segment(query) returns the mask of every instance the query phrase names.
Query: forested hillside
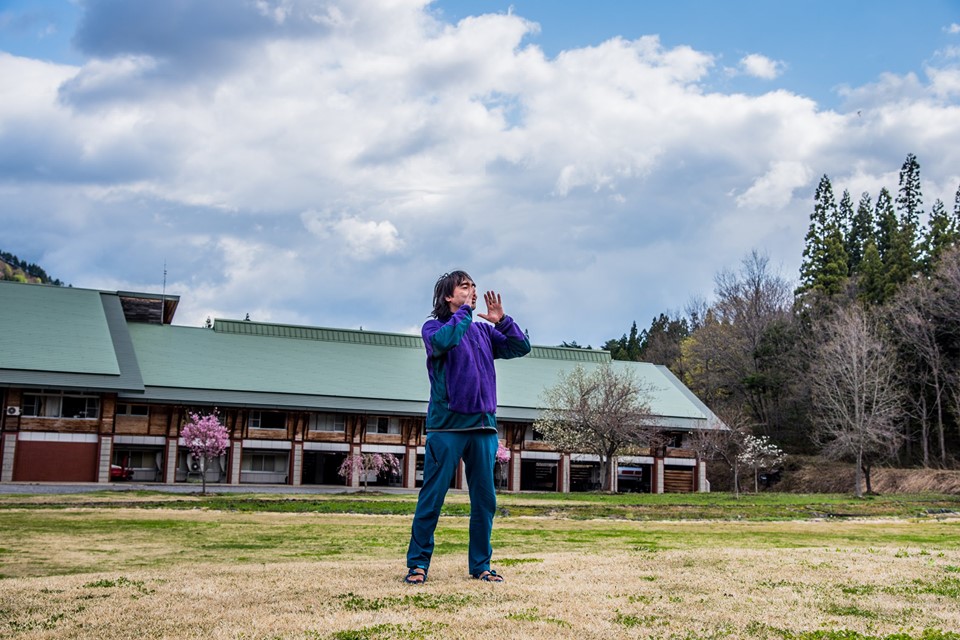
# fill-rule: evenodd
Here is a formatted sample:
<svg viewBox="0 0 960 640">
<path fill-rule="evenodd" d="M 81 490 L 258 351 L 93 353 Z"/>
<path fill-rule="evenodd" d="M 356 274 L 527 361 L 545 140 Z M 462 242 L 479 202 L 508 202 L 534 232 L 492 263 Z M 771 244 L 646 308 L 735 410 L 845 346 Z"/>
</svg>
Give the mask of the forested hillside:
<svg viewBox="0 0 960 640">
<path fill-rule="evenodd" d="M 16 255 L 0 250 L 0 280 L 6 280 L 33 283 L 51 284 L 57 286 L 62 286 L 65 284 L 58 279 L 51 279 L 44 270 L 38 265 L 19 259 Z"/>
<path fill-rule="evenodd" d="M 857 200 L 844 188 L 838 197 L 829 176 L 823 175 L 815 192 L 800 272 L 796 284 L 771 269 L 768 256 L 756 250 L 744 258 L 739 267 L 716 274 L 713 301 L 692 300 L 682 312 L 660 314 L 647 329 L 638 331 L 635 322 L 628 333 L 603 345 L 616 358 L 664 363 L 731 426 L 756 436 L 765 436 L 789 452 L 812 453 L 854 462 L 867 473 L 872 465 L 886 463 L 955 469 L 960 453 L 960 187 L 951 208 L 938 198 L 925 210 L 918 159 L 910 153 L 902 165 L 896 191 L 884 187 L 876 194 L 862 193 Z"/>
</svg>

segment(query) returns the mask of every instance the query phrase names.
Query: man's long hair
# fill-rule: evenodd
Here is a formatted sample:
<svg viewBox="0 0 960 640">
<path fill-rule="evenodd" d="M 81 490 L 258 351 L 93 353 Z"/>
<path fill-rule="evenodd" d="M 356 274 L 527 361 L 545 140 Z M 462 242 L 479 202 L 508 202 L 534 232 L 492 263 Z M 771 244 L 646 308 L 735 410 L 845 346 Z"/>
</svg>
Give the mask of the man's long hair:
<svg viewBox="0 0 960 640">
<path fill-rule="evenodd" d="M 433 301 L 433 309 L 430 316 L 444 322 L 452 316 L 449 306 L 449 302 L 445 299 L 451 296 L 456 288 L 465 281 L 474 281 L 465 271 L 457 270 L 443 274 L 439 277 L 435 285 Z"/>
</svg>

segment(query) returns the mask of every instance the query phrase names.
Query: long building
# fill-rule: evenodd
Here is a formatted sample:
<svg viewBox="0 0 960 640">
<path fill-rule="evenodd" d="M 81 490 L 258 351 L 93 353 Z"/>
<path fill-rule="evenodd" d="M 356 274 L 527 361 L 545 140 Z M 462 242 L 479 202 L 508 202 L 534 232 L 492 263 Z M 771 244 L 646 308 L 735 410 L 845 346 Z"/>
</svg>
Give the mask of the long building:
<svg viewBox="0 0 960 640">
<path fill-rule="evenodd" d="M 416 488 L 422 476 L 428 386 L 422 340 L 414 335 L 216 319 L 210 328 L 173 325 L 178 296 L 0 282 L 0 482 L 108 482 L 126 477 L 141 482 L 176 483 L 200 481 L 200 465 L 185 448 L 179 432 L 191 413 L 216 411 L 231 435 L 229 451 L 205 471 L 207 483 L 306 484 L 345 484 L 337 469 L 348 454 L 364 452 L 392 453 L 401 460 L 401 473 L 368 479 L 375 484 Z M 599 489 L 599 462 L 594 455 L 556 452 L 533 428 L 542 392 L 575 366 L 594 367 L 612 361 L 607 351 L 535 346 L 526 358 L 498 362 L 498 419 L 501 442 L 512 452 L 510 462 L 496 471 L 503 490 L 574 491 Z M 668 445 L 639 451 L 611 466 L 612 488 L 651 492 L 708 491 L 704 464 L 688 446 L 692 431 L 725 427 L 666 367 L 644 363 L 613 362 L 613 366 L 629 367 L 639 381 L 654 390 L 651 407 Z M 466 486 L 462 471 L 454 480 L 457 488 Z"/>
</svg>

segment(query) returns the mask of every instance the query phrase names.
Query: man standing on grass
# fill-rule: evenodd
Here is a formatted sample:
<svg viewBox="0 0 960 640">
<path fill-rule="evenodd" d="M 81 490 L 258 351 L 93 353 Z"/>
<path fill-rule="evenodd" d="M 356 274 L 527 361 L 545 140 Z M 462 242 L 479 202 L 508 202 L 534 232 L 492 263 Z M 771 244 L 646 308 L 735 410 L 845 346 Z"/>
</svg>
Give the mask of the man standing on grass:
<svg viewBox="0 0 960 640">
<path fill-rule="evenodd" d="M 492 525 L 496 507 L 494 468 L 498 442 L 495 413 L 497 404 L 494 359 L 522 357 L 531 351 L 529 340 L 511 318 L 504 313 L 500 295 L 492 291 L 483 294 L 487 311 L 476 315 L 492 324 L 473 322 L 477 299 L 476 285 L 466 272 L 454 271 L 440 277 L 435 286 L 431 317 L 422 328 L 430 387 L 430 398 L 426 422 L 426 440 L 423 481 L 413 522 L 407 557 L 408 573 L 404 579 L 408 584 L 423 584 L 426 580 L 434 546 L 434 533 L 446 494 L 461 458 L 464 463 L 471 505 L 468 560 L 469 572 L 475 579 L 499 583 L 504 579 L 490 568 Z"/>
</svg>

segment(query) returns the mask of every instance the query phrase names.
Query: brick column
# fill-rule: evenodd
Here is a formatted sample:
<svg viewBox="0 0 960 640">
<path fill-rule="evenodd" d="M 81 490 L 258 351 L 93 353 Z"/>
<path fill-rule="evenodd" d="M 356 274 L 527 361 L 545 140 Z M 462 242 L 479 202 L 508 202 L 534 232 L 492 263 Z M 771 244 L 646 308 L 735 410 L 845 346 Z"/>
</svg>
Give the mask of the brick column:
<svg viewBox="0 0 960 640">
<path fill-rule="evenodd" d="M 652 493 L 660 494 L 664 493 L 664 462 L 663 458 L 657 457 L 654 461 L 654 478 L 651 487 Z"/>
<path fill-rule="evenodd" d="M 240 480 L 242 453 L 242 442 L 238 440 L 232 443 L 229 458 L 229 463 L 228 484 L 235 485 L 239 484 Z"/>
<path fill-rule="evenodd" d="M 570 453 L 562 453 L 558 463 L 558 491 L 562 493 L 570 493 L 571 463 Z"/>
<path fill-rule="evenodd" d="M 510 491 L 519 493 L 521 485 L 521 456 L 520 451 L 515 450 L 511 452 L 510 466 L 509 483 Z"/>
<path fill-rule="evenodd" d="M 100 441 L 98 461 L 98 471 L 97 482 L 102 483 L 110 483 L 110 469 L 112 461 L 112 445 L 113 441 L 111 436 L 101 436 Z"/>
<path fill-rule="evenodd" d="M 417 450 L 416 446 L 409 446 L 406 448 L 405 461 L 405 468 L 403 478 L 403 487 L 409 489 L 414 489 L 416 481 L 416 470 Z"/>
<path fill-rule="evenodd" d="M 706 478 L 706 462 L 702 460 L 697 460 L 696 474 L 697 482 L 697 491 L 706 493 L 710 490 L 708 482 Z"/>
<path fill-rule="evenodd" d="M 302 482 L 303 448 L 303 442 L 294 442 L 291 455 L 291 471 L 290 484 L 294 486 L 301 486 Z"/>
<path fill-rule="evenodd" d="M 350 480 L 350 487 L 355 489 L 359 489 L 361 485 L 360 478 L 360 474 L 352 474 Z M 359 444 L 353 444 L 348 455 L 361 455 L 361 448 Z"/>
<path fill-rule="evenodd" d="M 178 442 L 176 438 L 169 438 L 167 441 L 165 462 L 164 465 L 164 473 L 163 482 L 171 484 L 176 483 L 176 474 L 178 459 Z"/>
<path fill-rule="evenodd" d="M 2 453 L 0 459 L 0 482 L 11 482 L 13 478 L 16 445 L 17 441 L 17 433 L 8 433 L 2 434 Z"/>
</svg>

